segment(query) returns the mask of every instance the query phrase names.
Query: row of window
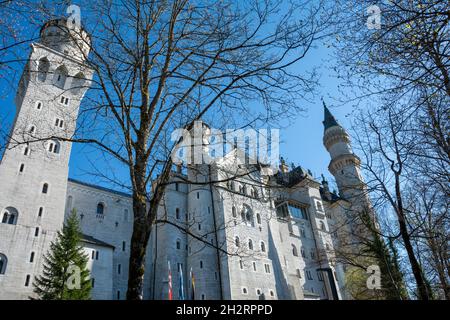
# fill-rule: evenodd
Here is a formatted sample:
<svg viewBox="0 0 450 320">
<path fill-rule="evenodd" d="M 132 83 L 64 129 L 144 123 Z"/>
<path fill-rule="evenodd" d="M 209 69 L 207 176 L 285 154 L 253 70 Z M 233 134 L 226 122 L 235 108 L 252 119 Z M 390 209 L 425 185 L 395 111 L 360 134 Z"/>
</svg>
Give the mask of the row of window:
<svg viewBox="0 0 450 320">
<path fill-rule="evenodd" d="M 262 290 L 258 288 L 256 288 L 255 291 L 256 295 L 259 297 L 263 294 Z M 241 288 L 242 290 L 242 294 L 246 295 L 248 294 L 248 290 L 247 287 L 243 287 Z M 274 291 L 270 289 L 269 292 L 270 297 L 274 297 L 275 296 Z"/>
<path fill-rule="evenodd" d="M 248 249 L 250 250 L 254 250 L 253 241 L 253 240 L 249 238 L 247 244 Z M 266 246 L 264 242 L 265 241 L 260 241 L 260 251 L 262 252 L 266 252 Z M 236 236 L 235 239 L 235 245 L 236 247 L 240 247 L 241 245 L 239 236 Z"/>
<path fill-rule="evenodd" d="M 0 253 L 0 275 L 2 275 L 6 274 L 8 261 L 8 260 L 5 254 Z M 31 252 L 29 262 L 32 263 L 34 262 L 35 254 L 35 252 Z M 31 276 L 27 274 L 25 282 L 25 286 L 29 286 L 29 284 Z"/>
<path fill-rule="evenodd" d="M 231 180 L 227 181 L 227 188 L 232 191 L 234 192 L 238 192 L 241 194 L 257 198 L 259 194 L 258 191 L 257 187 L 253 186 L 248 187 L 244 184 L 243 184 Z"/>
<path fill-rule="evenodd" d="M 264 272 L 268 274 L 270 274 L 271 273 L 270 264 L 266 263 L 264 263 Z M 258 270 L 256 261 L 253 261 L 252 264 L 252 268 L 254 272 L 257 272 Z M 239 268 L 242 270 L 244 270 L 244 264 L 243 260 L 239 260 Z"/>
<path fill-rule="evenodd" d="M 12 207 L 6 207 L 8 208 L 4 209 L 3 214 L 1 219 L 1 223 L 6 224 L 16 225 L 18 220 L 19 213 L 18 213 L 17 209 L 16 209 Z M 38 217 L 40 218 L 42 217 L 44 212 L 44 208 L 42 207 L 41 206 L 38 210 Z"/>
<path fill-rule="evenodd" d="M 293 244 L 291 244 L 292 248 L 292 252 L 293 256 L 298 257 L 298 252 L 297 247 Z M 302 246 L 300 250 L 301 252 L 301 256 L 304 258 L 306 258 L 306 253 L 303 247 Z M 311 259 L 315 259 L 316 258 L 315 251 L 311 249 L 310 254 Z"/>
<path fill-rule="evenodd" d="M 63 65 L 61 65 L 53 72 L 53 76 L 52 81 L 54 85 L 62 89 L 66 87 L 67 78 L 69 77 L 68 73 L 68 69 Z M 49 60 L 45 57 L 44 57 L 39 60 L 38 65 L 38 75 L 37 77 L 40 82 L 45 82 L 50 74 L 50 64 Z M 72 79 L 71 86 L 71 91 L 74 93 L 78 93 L 86 84 L 86 80 L 85 76 L 82 72 L 78 72 Z"/>
</svg>

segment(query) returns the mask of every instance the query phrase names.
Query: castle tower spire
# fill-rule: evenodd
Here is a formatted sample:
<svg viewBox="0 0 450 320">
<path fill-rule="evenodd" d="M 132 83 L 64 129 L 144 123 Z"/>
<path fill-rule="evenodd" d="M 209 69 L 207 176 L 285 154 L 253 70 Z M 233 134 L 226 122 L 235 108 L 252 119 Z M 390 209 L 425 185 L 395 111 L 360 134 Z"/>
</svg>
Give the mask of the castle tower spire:
<svg viewBox="0 0 450 320">
<path fill-rule="evenodd" d="M 323 101 L 324 111 L 324 119 L 323 123 L 324 127 L 324 131 L 323 142 L 327 150 L 330 154 L 331 160 L 328 168 L 331 174 L 334 176 L 341 196 L 350 200 L 355 197 L 356 193 L 360 194 L 363 187 L 363 183 L 360 171 L 360 159 L 354 154 L 352 150 L 349 136 L 345 129 L 340 125 L 338 123 L 324 102 Z"/>
<path fill-rule="evenodd" d="M 326 130 L 331 127 L 335 126 L 339 126 L 339 125 L 336 120 L 327 107 L 324 101 L 322 100 L 324 108 L 324 119 L 323 123 L 324 127 L 324 130 Z"/>
</svg>

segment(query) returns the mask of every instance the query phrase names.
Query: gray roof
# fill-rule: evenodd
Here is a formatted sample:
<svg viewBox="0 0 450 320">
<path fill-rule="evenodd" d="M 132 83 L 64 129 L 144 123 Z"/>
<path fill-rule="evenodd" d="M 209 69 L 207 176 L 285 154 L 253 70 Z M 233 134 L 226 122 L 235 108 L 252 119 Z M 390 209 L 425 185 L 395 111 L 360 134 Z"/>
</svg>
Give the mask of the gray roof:
<svg viewBox="0 0 450 320">
<path fill-rule="evenodd" d="M 89 243 L 94 244 L 100 246 L 109 247 L 113 249 L 115 249 L 116 248 L 112 245 L 97 239 L 91 236 L 83 234 L 81 234 L 82 241 L 86 243 Z"/>
<path fill-rule="evenodd" d="M 126 197 L 131 198 L 132 196 L 131 194 L 114 190 L 112 189 L 96 185 L 85 182 L 80 181 L 72 178 L 69 178 L 68 181 L 71 182 L 82 185 L 90 187 L 96 189 L 111 193 Z"/>
</svg>

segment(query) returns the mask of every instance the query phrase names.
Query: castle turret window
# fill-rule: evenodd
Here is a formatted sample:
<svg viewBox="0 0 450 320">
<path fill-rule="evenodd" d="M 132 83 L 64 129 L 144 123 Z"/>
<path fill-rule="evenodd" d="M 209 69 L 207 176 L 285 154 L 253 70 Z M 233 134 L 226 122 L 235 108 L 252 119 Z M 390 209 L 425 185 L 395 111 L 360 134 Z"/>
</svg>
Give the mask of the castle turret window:
<svg viewBox="0 0 450 320">
<path fill-rule="evenodd" d="M 14 225 L 17 223 L 18 217 L 18 210 L 12 207 L 8 207 L 4 210 L 2 218 L 2 223 L 7 224 Z"/>
<path fill-rule="evenodd" d="M 176 245 L 176 249 L 178 249 L 178 251 L 181 247 L 181 241 L 178 239 L 177 238 Z"/>
<path fill-rule="evenodd" d="M 265 266 L 265 271 L 266 273 L 270 273 L 270 265 L 268 264 L 263 265 Z"/>
<path fill-rule="evenodd" d="M 30 258 L 29 262 L 31 263 L 35 262 L 34 261 L 35 252 L 31 252 L 30 257 Z"/>
<path fill-rule="evenodd" d="M 200 260 L 200 269 L 203 269 L 203 262 L 204 261 Z"/>
<path fill-rule="evenodd" d="M 48 151 L 55 154 L 59 154 L 60 150 L 60 144 L 59 142 L 55 140 L 50 140 L 48 144 Z"/>
<path fill-rule="evenodd" d="M 248 242 L 248 246 L 249 250 L 253 250 L 253 243 L 252 239 L 249 239 Z"/>
<path fill-rule="evenodd" d="M 28 287 L 30 283 L 30 280 L 31 276 L 30 275 L 26 275 L 25 283 L 25 287 Z"/>
<path fill-rule="evenodd" d="M 235 219 L 237 215 L 236 213 L 236 209 L 233 205 L 232 210 L 232 215 Z"/>
<path fill-rule="evenodd" d="M 53 80 L 54 85 L 62 89 L 64 89 L 68 72 L 66 67 L 64 66 L 60 66 L 55 70 L 54 75 L 54 82 Z"/>
<path fill-rule="evenodd" d="M 39 227 L 36 227 L 35 230 L 35 237 L 38 237 L 39 235 Z"/>
<path fill-rule="evenodd" d="M 261 250 L 262 252 L 266 252 L 265 244 L 262 240 L 260 244 Z"/>
<path fill-rule="evenodd" d="M 46 183 L 44 183 L 42 188 L 42 192 L 43 194 L 47 194 L 48 192 L 49 185 Z"/>
<path fill-rule="evenodd" d="M 297 258 L 298 254 L 297 248 L 293 243 L 292 245 L 292 252 L 293 256 L 296 256 Z"/>
<path fill-rule="evenodd" d="M 103 215 L 104 213 L 104 211 L 105 207 L 103 203 L 98 203 L 97 206 L 97 214 L 99 214 Z"/>
<path fill-rule="evenodd" d="M 176 208 L 175 212 L 176 210 L 176 219 L 179 220 L 180 218 L 180 209 L 178 208 Z"/>
<path fill-rule="evenodd" d="M 240 246 L 240 240 L 238 236 L 236 236 L 235 239 L 235 246 L 238 247 Z"/>
<path fill-rule="evenodd" d="M 19 168 L 19 172 L 22 173 L 24 172 L 25 165 L 22 163 Z"/>
<path fill-rule="evenodd" d="M 7 263 L 8 262 L 7 258 L 4 254 L 0 253 L 0 275 L 2 275 L 6 273 Z"/>
<path fill-rule="evenodd" d="M 50 64 L 47 58 L 46 57 L 39 59 L 38 68 L 38 80 L 42 82 L 43 82 L 46 80 L 50 65 Z"/>
<path fill-rule="evenodd" d="M 42 102 L 38 101 L 37 101 L 35 105 L 37 110 L 41 110 L 42 108 Z"/>
</svg>

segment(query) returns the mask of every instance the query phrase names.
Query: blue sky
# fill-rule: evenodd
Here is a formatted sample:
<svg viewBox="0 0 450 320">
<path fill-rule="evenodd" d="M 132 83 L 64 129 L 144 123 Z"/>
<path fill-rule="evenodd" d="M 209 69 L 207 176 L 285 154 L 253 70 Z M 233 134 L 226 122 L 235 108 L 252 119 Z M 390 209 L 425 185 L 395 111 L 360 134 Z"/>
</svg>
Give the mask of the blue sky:
<svg viewBox="0 0 450 320">
<path fill-rule="evenodd" d="M 320 77 L 317 93 L 311 103 L 299 102 L 308 111 L 298 114 L 295 119 L 291 119 L 291 125 L 280 130 L 281 141 L 280 152 L 288 164 L 294 163 L 312 171 L 314 177 L 319 178 L 322 173 L 331 181 L 331 176 L 327 169 L 330 158 L 322 142 L 323 132 L 323 108 L 321 98 L 324 98 L 329 108 L 340 124 L 347 128 L 350 128 L 350 120 L 351 106 L 347 104 L 337 106 L 335 99 L 341 98 L 338 89 L 338 80 L 335 76 L 332 66 L 334 62 L 331 56 L 332 52 L 325 44 L 317 43 L 317 48 L 312 49 L 304 60 L 301 60 L 296 67 L 301 74 L 303 69 L 307 69 L 312 66 L 318 66 Z M 98 168 L 107 170 L 110 164 L 105 163 L 105 159 L 99 157 L 97 153 L 90 147 L 83 145 L 74 145 L 70 161 L 70 177 L 93 183 L 99 183 L 98 178 L 86 174 L 86 170 L 90 170 L 88 160 L 95 161 Z M 1 96 L 0 105 L 0 130 L 10 126 L 14 118 L 15 108 L 13 101 L 15 93 L 7 88 L 5 83 L 0 81 L 0 92 L 8 92 L 7 96 Z M 118 172 L 124 177 L 127 175 L 127 171 L 123 169 Z M 23 59 L 30 53 L 23 50 Z M 117 189 L 117 186 L 105 185 Z"/>
</svg>

